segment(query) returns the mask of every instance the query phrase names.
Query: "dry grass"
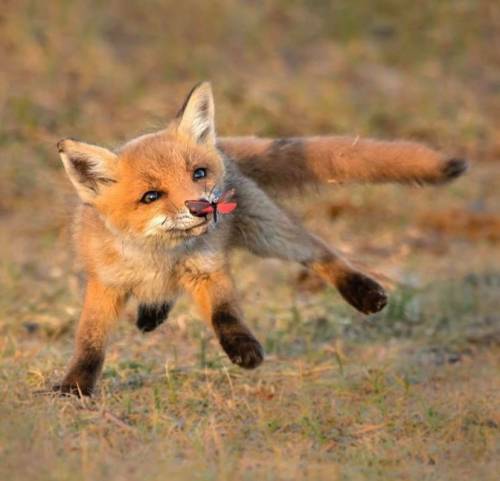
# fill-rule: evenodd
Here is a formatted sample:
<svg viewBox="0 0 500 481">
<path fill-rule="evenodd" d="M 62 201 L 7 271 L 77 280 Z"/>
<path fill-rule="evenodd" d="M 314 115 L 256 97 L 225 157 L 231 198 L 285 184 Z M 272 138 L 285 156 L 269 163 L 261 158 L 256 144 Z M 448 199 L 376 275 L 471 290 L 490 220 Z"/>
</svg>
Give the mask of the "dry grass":
<svg viewBox="0 0 500 481">
<path fill-rule="evenodd" d="M 294 1 L 137 2 L 58 0 L 43 2 L 6 0 L 0 12 L 0 246 L 0 479 L 60 480 L 211 479 L 437 480 L 496 479 L 499 468 L 500 259 L 498 255 L 499 155 L 498 108 L 498 39 L 500 11 L 491 1 L 396 2 L 356 0 L 348 2 Z M 90 400 L 52 398 L 33 394 L 61 377 L 72 348 L 72 332 L 80 307 L 78 270 L 73 261 L 67 225 L 73 197 L 55 152 L 55 140 L 66 135 L 109 145 L 161 124 L 174 113 L 189 85 L 204 77 L 214 81 L 220 133 L 274 135 L 343 132 L 365 135 L 421 139 L 476 160 L 469 175 L 449 187 L 424 190 L 395 187 L 335 187 L 296 201 L 294 208 L 310 227 L 374 273 L 391 289 L 391 303 L 382 314 L 365 318 L 344 304 L 335 292 L 293 266 L 270 260 L 256 261 L 244 253 L 234 256 L 234 268 L 248 320 L 267 349 L 267 362 L 256 372 L 244 372 L 231 366 L 185 300 L 176 307 L 168 324 L 146 337 L 135 329 L 131 312 L 125 317 L 113 339 L 98 394 Z"/>
</svg>

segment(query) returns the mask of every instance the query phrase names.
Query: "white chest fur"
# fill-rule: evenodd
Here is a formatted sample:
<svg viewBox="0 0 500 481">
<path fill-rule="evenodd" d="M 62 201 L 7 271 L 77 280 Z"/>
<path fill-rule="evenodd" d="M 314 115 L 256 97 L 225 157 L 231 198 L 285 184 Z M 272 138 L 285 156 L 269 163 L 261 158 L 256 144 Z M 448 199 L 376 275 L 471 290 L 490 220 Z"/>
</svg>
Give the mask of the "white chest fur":
<svg viewBox="0 0 500 481">
<path fill-rule="evenodd" d="M 223 256 L 218 252 L 210 248 L 208 242 L 198 242 L 194 245 L 179 246 L 175 248 L 170 248 L 160 243 L 136 244 L 123 242 L 116 246 L 120 255 L 116 262 L 111 263 L 101 269 L 100 276 L 105 283 L 125 290 L 140 301 L 150 303 L 162 303 L 179 295 L 182 290 L 182 277 L 188 275 L 206 275 L 219 269 L 223 262 Z"/>
</svg>

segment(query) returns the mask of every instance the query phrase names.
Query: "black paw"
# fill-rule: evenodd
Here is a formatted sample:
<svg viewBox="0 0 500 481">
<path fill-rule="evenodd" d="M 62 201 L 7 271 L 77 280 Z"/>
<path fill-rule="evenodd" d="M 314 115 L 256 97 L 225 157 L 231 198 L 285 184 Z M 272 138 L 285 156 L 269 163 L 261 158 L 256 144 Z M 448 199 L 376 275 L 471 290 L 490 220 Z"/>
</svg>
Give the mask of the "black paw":
<svg viewBox="0 0 500 481">
<path fill-rule="evenodd" d="M 83 396 L 87 397 L 92 395 L 93 387 L 76 384 L 69 384 L 63 382 L 63 383 L 52 386 L 52 392 L 61 396 L 62 397 L 75 396 L 79 397 L 83 397 Z"/>
<path fill-rule="evenodd" d="M 387 297 L 382 286 L 372 279 L 360 273 L 355 272 L 346 275 L 337 286 L 339 291 L 346 301 L 362 313 L 369 314 L 377 312 L 383 309 L 387 303 Z"/>
<path fill-rule="evenodd" d="M 460 176 L 465 173 L 468 168 L 468 164 L 466 160 L 457 158 L 453 158 L 446 161 L 443 167 L 442 172 L 444 182 L 450 181 Z"/>
<path fill-rule="evenodd" d="M 264 356 L 263 349 L 259 342 L 250 334 L 243 332 L 234 332 L 220 337 L 220 344 L 232 362 L 241 367 L 247 369 L 253 369 L 257 367 L 262 363 Z"/>
<path fill-rule="evenodd" d="M 149 332 L 155 329 L 166 320 L 172 306 L 171 302 L 161 304 L 141 304 L 138 309 L 138 316 L 136 324 L 139 329 L 143 332 Z"/>
</svg>

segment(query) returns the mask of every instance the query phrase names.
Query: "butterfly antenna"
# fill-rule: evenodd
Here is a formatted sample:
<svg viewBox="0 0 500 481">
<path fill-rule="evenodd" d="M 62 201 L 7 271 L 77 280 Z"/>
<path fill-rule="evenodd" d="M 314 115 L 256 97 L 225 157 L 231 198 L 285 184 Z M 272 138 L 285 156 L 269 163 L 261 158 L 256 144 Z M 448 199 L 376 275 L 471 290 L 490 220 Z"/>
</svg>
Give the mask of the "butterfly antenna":
<svg viewBox="0 0 500 481">
<path fill-rule="evenodd" d="M 215 184 L 211 189 L 209 193 L 209 197 L 210 197 L 217 186 Z"/>
</svg>

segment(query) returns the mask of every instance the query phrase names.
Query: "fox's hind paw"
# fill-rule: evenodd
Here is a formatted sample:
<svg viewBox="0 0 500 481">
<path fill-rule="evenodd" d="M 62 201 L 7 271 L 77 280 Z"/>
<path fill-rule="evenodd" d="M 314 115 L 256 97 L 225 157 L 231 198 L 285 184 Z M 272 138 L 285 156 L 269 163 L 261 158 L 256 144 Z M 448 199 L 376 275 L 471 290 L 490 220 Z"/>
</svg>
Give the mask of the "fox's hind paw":
<svg viewBox="0 0 500 481">
<path fill-rule="evenodd" d="M 337 288 L 346 301 L 362 313 L 367 314 L 375 313 L 383 309 L 387 303 L 387 297 L 383 287 L 379 285 L 376 281 L 365 275 L 358 272 L 353 272 L 348 274 L 338 283 Z"/>
<path fill-rule="evenodd" d="M 441 171 L 442 175 L 438 182 L 444 183 L 451 181 L 459 177 L 464 174 L 467 170 L 469 165 L 465 159 L 457 158 L 452 158 L 445 161 Z"/>
</svg>

